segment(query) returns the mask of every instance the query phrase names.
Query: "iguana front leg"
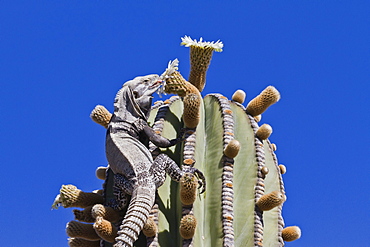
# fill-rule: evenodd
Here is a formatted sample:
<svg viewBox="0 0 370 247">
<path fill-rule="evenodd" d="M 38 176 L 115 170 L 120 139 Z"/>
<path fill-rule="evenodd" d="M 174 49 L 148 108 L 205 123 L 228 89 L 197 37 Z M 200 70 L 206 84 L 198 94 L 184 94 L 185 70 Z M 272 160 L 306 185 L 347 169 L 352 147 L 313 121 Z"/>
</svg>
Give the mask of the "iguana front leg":
<svg viewBox="0 0 370 247">
<path fill-rule="evenodd" d="M 173 161 L 170 157 L 165 154 L 162 153 L 157 156 L 151 168 L 151 172 L 154 176 L 154 182 L 157 188 L 161 186 L 165 181 L 167 173 L 170 176 L 173 181 L 179 182 L 181 178 L 181 177 L 185 176 L 183 175 L 188 172 L 194 174 L 198 178 L 199 188 L 203 187 L 203 188 L 201 192 L 202 194 L 205 190 L 206 183 L 205 182 L 205 178 L 202 172 L 197 169 L 192 167 L 184 171 L 179 168 L 175 161 Z"/>
<path fill-rule="evenodd" d="M 145 134 L 153 144 L 159 147 L 164 148 L 170 147 L 175 145 L 180 142 L 185 140 L 183 137 L 184 133 L 185 133 L 184 129 L 182 129 L 178 137 L 175 139 L 170 140 L 158 134 L 148 125 L 146 121 L 142 121 L 141 124 L 143 126 L 142 129 Z"/>
</svg>

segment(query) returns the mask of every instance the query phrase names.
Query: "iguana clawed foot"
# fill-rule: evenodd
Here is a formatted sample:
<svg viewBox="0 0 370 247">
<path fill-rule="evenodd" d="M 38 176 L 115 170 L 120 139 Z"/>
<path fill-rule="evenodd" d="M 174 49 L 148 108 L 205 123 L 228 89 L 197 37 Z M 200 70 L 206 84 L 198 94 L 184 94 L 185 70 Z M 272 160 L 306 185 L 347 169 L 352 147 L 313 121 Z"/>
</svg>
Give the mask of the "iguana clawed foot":
<svg viewBox="0 0 370 247">
<path fill-rule="evenodd" d="M 204 174 L 199 170 L 196 168 L 192 167 L 190 171 L 192 173 L 197 177 L 199 186 L 198 185 L 198 189 L 199 189 L 203 188 L 202 189 L 200 193 L 201 194 L 205 192 L 206 188 L 206 182 Z"/>
</svg>

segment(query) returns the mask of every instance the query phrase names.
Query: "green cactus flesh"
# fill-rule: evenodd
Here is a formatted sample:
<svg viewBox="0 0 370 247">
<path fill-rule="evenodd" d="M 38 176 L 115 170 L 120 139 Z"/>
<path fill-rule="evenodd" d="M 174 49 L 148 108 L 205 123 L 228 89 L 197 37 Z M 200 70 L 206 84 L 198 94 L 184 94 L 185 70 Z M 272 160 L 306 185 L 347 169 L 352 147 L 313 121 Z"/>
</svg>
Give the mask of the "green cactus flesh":
<svg viewBox="0 0 370 247">
<path fill-rule="evenodd" d="M 268 246 L 272 246 L 277 243 L 282 245 L 283 241 L 281 236 L 281 232 L 284 226 L 283 220 L 281 216 L 281 212 L 282 206 L 278 206 L 268 211 L 264 212 L 263 217 L 264 223 L 264 245 Z M 267 175 L 265 179 L 266 189 L 265 194 L 269 193 L 273 191 L 281 191 L 284 195 L 285 192 L 281 176 L 276 157 L 272 150 L 271 144 L 267 141 L 264 141 L 264 146 L 266 158 L 266 165 L 269 169 L 269 173 Z"/>
<path fill-rule="evenodd" d="M 258 166 L 256 158 L 255 139 L 253 129 L 248 126 L 251 126 L 250 120 L 242 109 L 234 103 L 230 105 L 234 115 L 234 120 L 235 138 L 241 143 L 241 149 L 235 159 L 234 168 L 234 192 L 236 196 L 234 198 L 234 229 L 236 238 L 235 241 L 235 246 L 253 246 L 254 242 L 254 227 L 255 195 L 255 189 Z"/>
<path fill-rule="evenodd" d="M 159 188 L 155 204 L 152 209 L 151 216 L 158 227 L 158 233 L 153 237 L 145 237 L 142 233 L 134 244 L 138 247 L 147 246 L 192 246 L 196 247 L 231 246 L 285 246 L 281 235 L 284 223 L 281 213 L 282 205 L 273 208 L 267 211 L 261 211 L 256 204 L 262 196 L 274 191 L 280 191 L 285 197 L 285 190 L 276 156 L 269 140 L 259 140 L 255 133 L 259 127 L 253 116 L 246 114 L 244 106 L 234 101 L 230 101 L 220 94 L 209 94 L 201 101 L 200 114 L 200 121 L 196 129 L 187 129 L 185 141 L 170 148 L 160 149 L 150 144 L 149 148 L 154 157 L 161 152 L 165 153 L 184 169 L 188 166 L 193 166 L 204 173 L 206 180 L 206 192 L 198 195 L 193 205 L 182 205 L 179 193 L 179 184 L 169 179 Z M 153 106 L 148 121 L 156 132 L 169 139 L 176 138 L 184 126 L 182 115 L 184 108 L 181 98 L 177 96 Z M 179 230 L 181 218 L 188 214 L 192 214 L 198 223 L 193 238 L 189 239 L 182 239 Z M 113 191 L 113 173 L 108 169 L 106 174 L 107 178 L 104 185 L 104 196 L 106 205 L 114 198 Z M 227 157 L 223 152 L 232 139 L 238 140 L 240 146 L 238 154 Z M 103 241 L 103 246 L 110 247 L 114 245 Z M 125 210 L 121 210 L 121 217 L 125 215 Z M 267 168 L 269 172 L 261 172 Z"/>
<path fill-rule="evenodd" d="M 254 117 L 246 112 L 246 108 L 242 104 L 246 93 L 242 92 L 240 97 L 233 96 L 235 100 L 230 100 L 220 94 L 209 94 L 200 100 L 199 123 L 195 129 L 186 129 L 184 141 L 170 148 L 159 148 L 150 143 L 149 148 L 154 158 L 161 153 L 165 153 L 177 163 L 184 171 L 193 166 L 204 174 L 206 182 L 205 194 L 199 193 L 193 205 L 182 205 L 180 198 L 180 184 L 168 178 L 158 190 L 150 216 L 157 225 L 158 233 L 153 237 L 145 237 L 142 232 L 133 246 L 139 247 L 170 246 L 210 247 L 243 246 L 284 246 L 282 234 L 284 223 L 282 216 L 282 204 L 285 191 L 280 170 L 273 146 L 268 139 L 262 140 L 256 135 L 259 125 Z M 160 101 L 153 105 L 148 122 L 155 132 L 169 139 L 176 139 L 185 125 L 182 119 L 184 108 L 182 98 L 174 96 L 164 102 Z M 178 61 L 176 58 L 159 78 L 165 82 L 162 88 L 186 97 L 191 93 L 200 94 L 196 88 L 184 79 L 178 71 Z M 280 99 L 280 93 L 270 85 L 263 92 L 264 97 L 258 96 L 247 105 L 248 112 L 255 115 L 261 114 L 270 105 Z M 203 56 L 203 48 L 220 51 L 223 46 L 222 42 L 206 42 L 193 40 L 186 36 L 182 40 L 182 45 L 201 48 L 198 55 L 191 58 L 203 62 L 204 76 L 212 56 Z M 104 204 L 109 205 L 114 200 L 113 189 L 113 172 L 107 168 L 103 190 Z M 93 111 L 92 119 L 105 127 L 111 114 L 101 105 Z M 185 112 L 197 113 L 198 104 L 190 104 L 185 100 Z M 57 208 L 62 198 L 58 195 L 54 202 L 53 207 Z M 111 247 L 114 245 L 101 239 L 101 246 Z M 124 217 L 127 209 L 123 209 L 119 215 Z M 179 229 L 182 222 L 182 236 Z M 263 97 L 262 101 L 255 99 Z M 119 227 L 120 221 L 115 224 Z M 76 239 L 76 244 L 81 239 Z M 195 233 L 191 239 L 195 227 Z M 183 240 L 181 236 L 188 238 Z"/>
<path fill-rule="evenodd" d="M 255 136 L 258 126 L 253 117 L 246 114 L 243 106 L 227 99 L 219 94 L 212 94 L 205 97 L 202 102 L 200 112 L 201 120 L 194 133 L 187 133 L 188 139 L 183 143 L 173 147 L 160 150 L 172 158 L 180 165 L 189 165 L 183 163 L 184 159 L 191 157 L 196 161 L 194 166 L 203 172 L 206 178 L 207 185 L 205 194 L 200 194 L 192 207 L 182 207 L 179 197 L 179 184 L 168 179 L 159 189 L 157 203 L 154 208 L 152 215 L 158 224 L 158 233 L 156 237 L 147 238 L 147 245 L 143 239 L 136 242 L 134 246 L 179 246 L 224 246 L 284 246 L 281 231 L 284 225 L 281 215 L 282 205 L 262 213 L 256 206 L 256 201 L 263 195 L 276 190 L 285 193 L 276 157 L 268 140 L 262 141 Z M 168 102 L 155 105 L 148 120 L 155 130 L 170 139 L 175 138 L 184 126 L 182 119 L 183 105 L 180 97 L 173 97 Z M 193 214 L 198 222 L 193 240 L 182 240 L 179 231 L 180 218 L 188 213 Z M 234 138 L 240 142 L 240 151 L 233 160 L 223 155 L 223 151 L 227 143 Z M 269 173 L 264 176 L 260 169 L 265 166 L 269 169 Z M 108 181 L 106 192 L 111 185 Z M 156 147 L 151 146 L 151 151 Z M 111 246 L 107 242 L 105 246 Z"/>
</svg>

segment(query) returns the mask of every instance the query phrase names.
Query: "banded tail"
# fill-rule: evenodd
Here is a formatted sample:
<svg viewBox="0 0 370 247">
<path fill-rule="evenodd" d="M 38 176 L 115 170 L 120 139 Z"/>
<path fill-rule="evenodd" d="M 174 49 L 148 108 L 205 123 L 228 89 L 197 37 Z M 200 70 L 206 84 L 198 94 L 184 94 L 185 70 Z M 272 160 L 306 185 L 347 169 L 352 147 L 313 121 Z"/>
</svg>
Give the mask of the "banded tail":
<svg viewBox="0 0 370 247">
<path fill-rule="evenodd" d="M 150 187 L 138 187 L 134 192 L 131 199 L 128 209 L 120 227 L 120 231 L 117 232 L 119 236 L 115 239 L 116 243 L 113 247 L 132 247 L 134 242 L 138 239 L 139 234 L 147 220 L 155 199 L 155 186 Z"/>
</svg>

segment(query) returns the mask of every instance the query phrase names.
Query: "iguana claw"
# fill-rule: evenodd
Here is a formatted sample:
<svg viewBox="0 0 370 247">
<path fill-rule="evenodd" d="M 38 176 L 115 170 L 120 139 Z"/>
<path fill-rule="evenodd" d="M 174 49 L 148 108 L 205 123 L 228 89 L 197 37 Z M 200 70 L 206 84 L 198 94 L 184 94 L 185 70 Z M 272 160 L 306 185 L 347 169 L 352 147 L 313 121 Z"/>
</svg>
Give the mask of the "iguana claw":
<svg viewBox="0 0 370 247">
<path fill-rule="evenodd" d="M 197 177 L 199 186 L 198 185 L 198 189 L 202 188 L 201 192 L 199 193 L 201 194 L 205 192 L 206 188 L 206 182 L 204 174 L 199 170 L 196 168 L 192 168 L 192 171 L 191 172 Z"/>
</svg>

